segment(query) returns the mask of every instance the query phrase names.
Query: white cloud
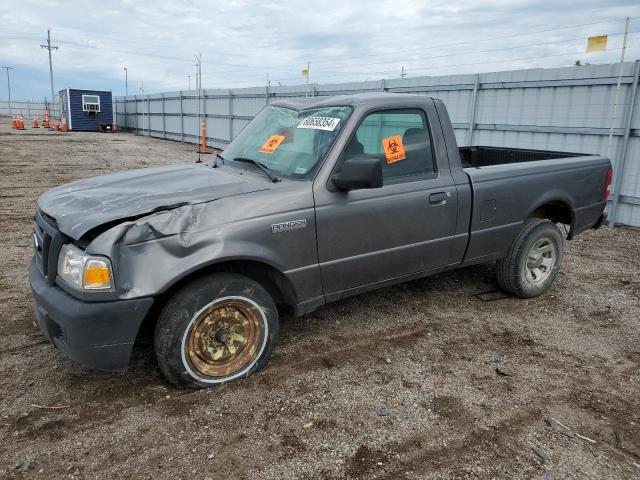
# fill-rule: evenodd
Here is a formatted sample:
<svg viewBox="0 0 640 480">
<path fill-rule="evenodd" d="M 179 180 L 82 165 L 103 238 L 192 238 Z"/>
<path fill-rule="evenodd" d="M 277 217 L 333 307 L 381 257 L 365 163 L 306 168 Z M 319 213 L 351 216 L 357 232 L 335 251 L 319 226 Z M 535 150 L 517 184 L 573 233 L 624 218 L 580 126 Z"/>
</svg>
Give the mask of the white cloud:
<svg viewBox="0 0 640 480">
<path fill-rule="evenodd" d="M 632 1 L 612 1 L 606 8 L 596 1 L 542 2 L 536 1 L 418 1 L 410 0 L 297 2 L 280 0 L 207 2 L 202 0 L 81 2 L 40 2 L 30 1 L 15 2 L 0 13 L 0 64 L 15 66 L 16 89 L 24 96 L 36 96 L 48 93 L 48 68 L 46 50 L 39 48 L 49 26 L 60 49 L 54 52 L 54 67 L 58 86 L 109 88 L 120 94 L 123 88 L 123 65 L 129 69 L 130 92 L 135 92 L 144 81 L 145 91 L 187 89 L 187 74 L 195 72 L 193 54 L 203 52 L 204 87 L 234 87 L 265 84 L 267 75 L 275 82 L 301 83 L 300 69 L 310 60 L 312 81 L 327 82 L 397 77 L 403 65 L 410 75 L 431 75 L 567 65 L 579 58 L 593 63 L 614 62 L 619 56 L 623 16 L 640 17 L 640 4 Z M 608 52 L 582 55 L 588 34 L 611 34 Z M 640 33 L 630 34 L 630 58 L 636 58 L 640 50 Z M 631 32 L 640 31 L 640 18 L 633 18 Z M 555 28 L 559 30 L 523 36 L 516 35 Z M 597 22 L 603 23 L 579 27 L 575 25 Z"/>
</svg>

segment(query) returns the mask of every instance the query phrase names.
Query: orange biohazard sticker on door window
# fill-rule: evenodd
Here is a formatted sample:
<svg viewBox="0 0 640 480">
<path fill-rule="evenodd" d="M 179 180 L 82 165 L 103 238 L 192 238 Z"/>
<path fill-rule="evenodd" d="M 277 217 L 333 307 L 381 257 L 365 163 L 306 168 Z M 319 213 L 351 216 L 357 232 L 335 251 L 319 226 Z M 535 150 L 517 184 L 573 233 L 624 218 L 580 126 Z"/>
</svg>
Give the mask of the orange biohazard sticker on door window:
<svg viewBox="0 0 640 480">
<path fill-rule="evenodd" d="M 384 138 L 382 141 L 387 163 L 390 164 L 406 159 L 406 155 L 401 136 L 397 135 L 392 137 Z"/>
<path fill-rule="evenodd" d="M 266 141 L 260 148 L 259 151 L 264 153 L 268 153 L 270 154 L 274 152 L 286 138 L 284 135 L 271 135 Z"/>
</svg>

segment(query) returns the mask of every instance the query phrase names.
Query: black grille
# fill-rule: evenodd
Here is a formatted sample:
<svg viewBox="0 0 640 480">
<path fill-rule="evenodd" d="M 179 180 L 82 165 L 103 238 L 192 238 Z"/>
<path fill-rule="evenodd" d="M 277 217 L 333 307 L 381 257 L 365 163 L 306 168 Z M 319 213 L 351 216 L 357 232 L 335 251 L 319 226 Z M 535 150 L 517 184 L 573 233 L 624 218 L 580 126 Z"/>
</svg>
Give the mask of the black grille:
<svg viewBox="0 0 640 480">
<path fill-rule="evenodd" d="M 34 251 L 36 259 L 36 262 L 41 272 L 45 276 L 44 262 L 43 255 L 45 240 L 49 243 L 51 239 L 38 224 L 37 221 L 34 225 Z"/>
<path fill-rule="evenodd" d="M 34 233 L 34 246 L 37 265 L 43 275 L 52 286 L 55 281 L 57 270 L 57 262 L 60 250 L 63 243 L 63 236 L 57 229 L 55 225 L 55 220 L 51 217 L 38 210 L 35 216 Z"/>
</svg>

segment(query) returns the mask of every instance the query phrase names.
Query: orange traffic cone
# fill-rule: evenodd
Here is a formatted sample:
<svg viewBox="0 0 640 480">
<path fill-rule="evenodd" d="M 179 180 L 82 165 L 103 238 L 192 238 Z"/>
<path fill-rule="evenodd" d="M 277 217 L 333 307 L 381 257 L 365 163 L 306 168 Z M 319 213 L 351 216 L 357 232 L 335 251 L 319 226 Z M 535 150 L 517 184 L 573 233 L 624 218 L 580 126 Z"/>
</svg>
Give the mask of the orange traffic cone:
<svg viewBox="0 0 640 480">
<path fill-rule="evenodd" d="M 60 131 L 59 123 L 55 122 L 53 124 L 53 130 L 56 131 Z"/>
<path fill-rule="evenodd" d="M 32 128 L 39 128 L 39 123 L 37 117 L 34 117 L 33 120 Z"/>
<path fill-rule="evenodd" d="M 69 132 L 68 124 L 67 123 L 66 118 L 63 117 L 61 129 L 62 132 Z"/>
<path fill-rule="evenodd" d="M 206 124 L 204 120 L 201 123 L 201 141 L 200 152 L 203 153 L 207 153 L 206 140 Z"/>
<path fill-rule="evenodd" d="M 21 115 L 18 117 L 17 124 L 17 129 L 20 130 L 25 130 L 25 128 L 24 121 Z"/>
<path fill-rule="evenodd" d="M 49 110 L 45 109 L 44 114 L 44 121 L 43 126 L 46 128 L 50 128 L 50 123 L 48 115 L 48 111 Z"/>
<path fill-rule="evenodd" d="M 17 123 L 17 119 L 15 115 L 13 116 L 12 117 L 12 123 L 11 128 L 13 129 L 17 129 L 18 127 Z"/>
</svg>

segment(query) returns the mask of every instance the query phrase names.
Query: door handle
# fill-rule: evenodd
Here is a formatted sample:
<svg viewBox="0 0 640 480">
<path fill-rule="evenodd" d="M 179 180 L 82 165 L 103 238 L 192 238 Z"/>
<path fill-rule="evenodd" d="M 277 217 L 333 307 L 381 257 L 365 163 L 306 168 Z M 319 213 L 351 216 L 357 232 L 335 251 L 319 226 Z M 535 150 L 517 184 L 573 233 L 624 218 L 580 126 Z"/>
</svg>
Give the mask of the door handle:
<svg viewBox="0 0 640 480">
<path fill-rule="evenodd" d="M 447 194 L 444 192 L 436 192 L 438 193 L 433 193 L 429 195 L 429 200 L 432 205 L 441 205 L 446 204 Z"/>
</svg>

